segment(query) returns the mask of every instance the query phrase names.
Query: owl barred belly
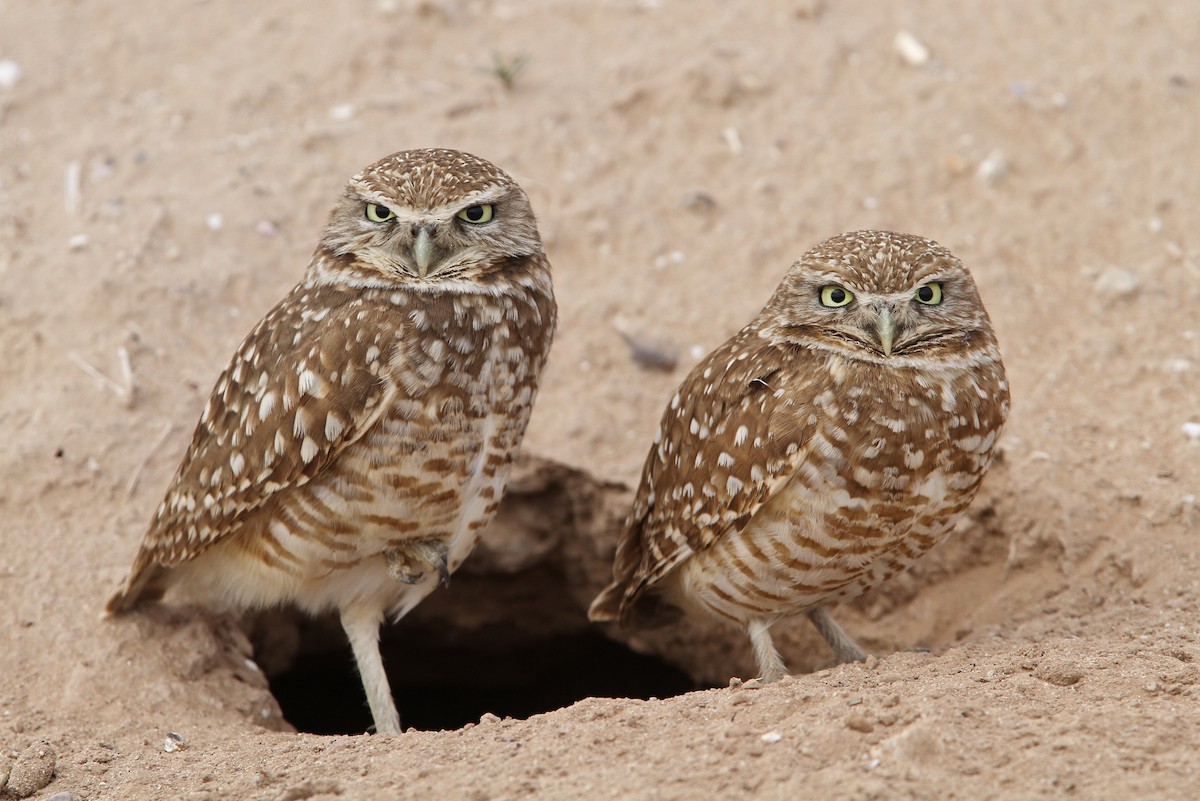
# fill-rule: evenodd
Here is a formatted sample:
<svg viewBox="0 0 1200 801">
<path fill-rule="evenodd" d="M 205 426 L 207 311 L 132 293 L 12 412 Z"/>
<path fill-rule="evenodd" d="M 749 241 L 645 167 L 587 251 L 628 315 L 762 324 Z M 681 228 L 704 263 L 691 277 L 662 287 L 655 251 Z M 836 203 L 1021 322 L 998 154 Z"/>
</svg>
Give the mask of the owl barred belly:
<svg viewBox="0 0 1200 801">
<path fill-rule="evenodd" d="M 994 437 L 958 437 L 980 427 L 980 405 L 991 400 L 970 375 L 956 376 L 967 392 L 957 392 L 927 378 L 901 385 L 902 374 L 879 375 L 870 365 L 852 365 L 838 355 L 829 355 L 829 374 L 837 378 L 812 406 L 817 420 L 811 448 L 803 466 L 753 517 L 737 538 L 723 538 L 699 553 L 664 580 L 663 593 L 678 606 L 701 605 L 706 612 L 743 625 L 752 617 L 787 617 L 829 603 L 850 600 L 904 570 L 948 535 L 974 496 L 990 461 Z M 922 430 L 909 430 L 908 418 L 926 421 Z"/>
<path fill-rule="evenodd" d="M 932 240 L 892 232 L 860 231 L 840 235 L 818 245 L 792 266 L 758 317 L 701 361 L 682 383 L 664 413 L 614 559 L 613 580 L 592 602 L 589 618 L 632 625 L 661 618 L 656 604 L 661 599 L 688 612 L 725 619 L 747 629 L 763 681 L 775 681 L 787 673 L 770 637 L 770 626 L 783 617 L 805 612 L 842 661 L 866 658 L 864 652 L 830 617 L 825 605 L 851 598 L 899 572 L 947 535 L 978 489 L 1009 411 L 1009 392 L 998 346 L 972 277 L 959 260 Z"/>
</svg>

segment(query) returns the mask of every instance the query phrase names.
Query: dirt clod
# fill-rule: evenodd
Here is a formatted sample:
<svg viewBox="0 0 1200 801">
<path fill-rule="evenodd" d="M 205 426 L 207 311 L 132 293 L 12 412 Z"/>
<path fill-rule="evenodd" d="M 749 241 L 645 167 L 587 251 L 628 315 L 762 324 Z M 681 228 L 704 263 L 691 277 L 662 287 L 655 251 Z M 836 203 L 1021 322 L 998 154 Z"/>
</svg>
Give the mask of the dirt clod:
<svg viewBox="0 0 1200 801">
<path fill-rule="evenodd" d="M 56 752 L 47 742 L 37 742 L 27 748 L 15 761 L 8 777 L 7 792 L 18 798 L 27 798 L 48 785 L 53 778 L 56 766 Z"/>
<path fill-rule="evenodd" d="M 1064 687 L 1077 684 L 1084 677 L 1085 672 L 1075 664 L 1070 662 L 1045 661 L 1035 669 L 1034 675 L 1051 684 Z"/>
</svg>

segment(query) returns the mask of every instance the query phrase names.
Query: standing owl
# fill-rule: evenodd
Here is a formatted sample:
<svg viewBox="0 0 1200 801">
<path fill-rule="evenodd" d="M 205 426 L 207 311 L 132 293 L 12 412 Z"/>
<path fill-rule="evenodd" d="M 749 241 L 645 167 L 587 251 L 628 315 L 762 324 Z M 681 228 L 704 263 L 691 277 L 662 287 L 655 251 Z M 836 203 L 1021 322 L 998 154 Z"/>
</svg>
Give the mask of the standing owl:
<svg viewBox="0 0 1200 801">
<path fill-rule="evenodd" d="M 396 152 L 349 179 L 302 281 L 251 331 L 219 378 L 172 484 L 150 525 L 125 585 L 106 604 L 114 615 L 173 589 L 185 598 L 220 608 L 247 609 L 293 604 L 312 614 L 336 609 L 352 647 L 378 732 L 400 732 L 400 724 L 378 648 L 381 619 L 403 617 L 463 562 L 496 512 L 527 424 L 557 320 L 550 271 L 528 198 L 510 177 L 485 160 L 450 149 Z"/>
<path fill-rule="evenodd" d="M 591 620 L 633 623 L 652 618 L 665 604 L 727 621 L 747 630 L 763 682 L 777 681 L 787 672 L 769 632 L 779 619 L 805 612 L 842 661 L 862 660 L 866 654 L 830 617 L 825 606 L 854 597 L 902 570 L 947 536 L 975 494 L 989 465 L 1009 408 L 1009 392 L 997 342 L 972 278 L 958 259 L 934 241 L 890 232 L 862 231 L 839 235 L 815 247 L 790 269 L 764 309 L 754 320 L 695 367 L 669 403 L 648 456 L 634 506 L 617 548 L 613 580 L 588 610 Z"/>
</svg>

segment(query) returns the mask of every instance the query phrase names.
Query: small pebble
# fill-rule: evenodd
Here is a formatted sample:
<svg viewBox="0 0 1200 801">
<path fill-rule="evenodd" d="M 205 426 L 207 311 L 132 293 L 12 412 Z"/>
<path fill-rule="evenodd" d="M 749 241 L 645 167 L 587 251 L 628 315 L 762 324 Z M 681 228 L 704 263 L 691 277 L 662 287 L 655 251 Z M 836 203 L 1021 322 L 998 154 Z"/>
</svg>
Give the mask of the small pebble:
<svg viewBox="0 0 1200 801">
<path fill-rule="evenodd" d="M 220 231 L 223 227 L 223 215 L 218 212 L 214 212 L 207 215 L 205 223 L 207 228 L 211 231 Z"/>
<path fill-rule="evenodd" d="M 728 148 L 733 155 L 740 155 L 744 149 L 743 143 L 740 134 L 736 128 L 731 126 L 723 129 L 722 134 Z"/>
<path fill-rule="evenodd" d="M 873 724 L 869 721 L 865 715 L 859 714 L 851 714 L 845 719 L 846 726 L 850 729 L 862 733 L 871 733 L 873 730 Z"/>
<path fill-rule="evenodd" d="M 976 173 L 979 178 L 990 184 L 995 184 L 1007 175 L 1009 168 L 1007 160 L 1003 152 L 999 150 L 994 150 L 979 164 Z"/>
<path fill-rule="evenodd" d="M 20 78 L 22 73 L 22 69 L 18 63 L 10 59 L 4 59 L 0 61 L 0 88 L 7 89 L 13 87 Z"/>
<path fill-rule="evenodd" d="M 59 792 L 49 797 L 48 801 L 80 801 L 80 797 L 73 793 L 69 792 Z"/>
<path fill-rule="evenodd" d="M 666 372 L 672 372 L 678 364 L 679 358 L 678 348 L 665 339 L 658 337 L 635 335 L 618 328 L 618 333 L 629 348 L 631 357 L 638 366 L 648 370 Z"/>
<path fill-rule="evenodd" d="M 23 752 L 12 766 L 7 785 L 7 792 L 18 798 L 25 798 L 32 795 L 48 785 L 53 777 L 56 765 L 56 753 L 47 742 L 36 742 Z"/>
<path fill-rule="evenodd" d="M 1162 369 L 1167 372 L 1180 374 L 1189 372 L 1193 369 L 1194 364 L 1190 359 L 1182 357 L 1178 357 L 1168 359 L 1162 363 Z"/>
<path fill-rule="evenodd" d="M 485 712 L 481 717 L 479 721 L 480 725 L 493 725 L 501 722 L 501 720 L 496 714 L 489 712 Z"/>
<path fill-rule="evenodd" d="M 1034 671 L 1034 675 L 1046 682 L 1058 686 L 1070 686 L 1079 682 L 1084 677 L 1084 672 L 1075 665 L 1069 662 L 1041 663 Z"/>
<path fill-rule="evenodd" d="M 354 117 L 356 110 L 355 106 L 350 103 L 336 105 L 330 108 L 329 113 L 330 117 L 337 121 L 347 121 Z"/>
<path fill-rule="evenodd" d="M 683 206 L 688 209 L 695 212 L 709 212 L 716 208 L 717 204 L 714 198 L 706 192 L 700 191 L 696 191 L 685 196 L 683 200 Z"/>
<path fill-rule="evenodd" d="M 1120 297 L 1130 296 L 1136 292 L 1140 285 L 1140 278 L 1133 272 L 1114 266 L 1110 266 L 1101 271 L 1095 282 L 1096 290 L 1103 294 Z"/>
<path fill-rule="evenodd" d="M 81 250 L 87 246 L 89 242 L 89 237 L 85 234 L 76 234 L 69 238 L 67 245 L 69 250 L 74 251 Z"/>
<path fill-rule="evenodd" d="M 181 734 L 174 732 L 170 732 L 165 739 L 163 748 L 165 753 L 171 753 L 184 750 L 187 748 L 185 737 Z"/>
<path fill-rule="evenodd" d="M 679 250 L 674 250 L 667 254 L 656 257 L 654 263 L 655 269 L 662 269 L 671 264 L 680 264 L 686 259 L 685 254 Z"/>
<path fill-rule="evenodd" d="M 277 235 L 278 231 L 276 224 L 268 220 L 262 220 L 257 223 L 256 228 L 258 234 L 264 237 L 273 237 Z"/>
<path fill-rule="evenodd" d="M 931 53 L 928 47 L 910 32 L 902 30 L 896 34 L 893 44 L 897 53 L 907 65 L 919 67 L 928 64 L 931 58 Z"/>
<path fill-rule="evenodd" d="M 1200 423 L 1192 422 L 1185 422 L 1182 426 L 1182 430 L 1185 435 L 1193 445 L 1200 445 Z"/>
<path fill-rule="evenodd" d="M 761 740 L 767 744 L 774 744 L 780 742 L 782 735 L 779 731 L 772 731 L 762 735 Z"/>
</svg>

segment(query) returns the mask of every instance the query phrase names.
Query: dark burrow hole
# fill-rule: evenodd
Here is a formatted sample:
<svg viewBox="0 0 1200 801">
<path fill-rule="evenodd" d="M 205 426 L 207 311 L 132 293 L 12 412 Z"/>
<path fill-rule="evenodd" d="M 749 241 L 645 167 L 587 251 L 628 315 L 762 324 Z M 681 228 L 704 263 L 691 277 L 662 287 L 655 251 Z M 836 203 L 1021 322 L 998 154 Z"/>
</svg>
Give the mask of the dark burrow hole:
<svg viewBox="0 0 1200 801">
<path fill-rule="evenodd" d="M 506 649 L 438 643 L 392 627 L 384 632 L 380 647 L 405 729 L 447 730 L 478 722 L 484 713 L 522 718 L 562 708 L 587 697 L 665 698 L 694 690 L 698 687 L 686 673 L 653 657 L 642 655 L 604 636 L 599 630 L 574 632 Z M 349 647 L 343 640 L 340 646 L 309 653 L 297 659 L 294 665 L 271 678 L 269 683 L 286 720 L 302 732 L 321 734 L 357 734 L 368 730 L 372 721 Z M 496 642 L 495 631 L 486 640 Z"/>
</svg>

